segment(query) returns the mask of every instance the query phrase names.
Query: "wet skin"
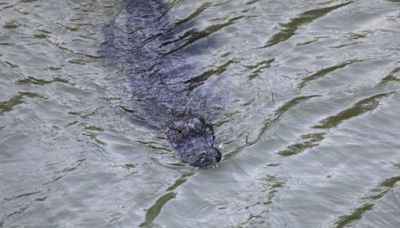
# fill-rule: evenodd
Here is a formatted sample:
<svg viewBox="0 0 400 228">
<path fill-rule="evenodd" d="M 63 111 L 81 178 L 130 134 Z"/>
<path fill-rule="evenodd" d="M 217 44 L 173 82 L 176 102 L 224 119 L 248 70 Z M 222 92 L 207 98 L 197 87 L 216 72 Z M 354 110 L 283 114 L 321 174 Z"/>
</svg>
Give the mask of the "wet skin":
<svg viewBox="0 0 400 228">
<path fill-rule="evenodd" d="M 195 52 L 190 46 L 179 41 L 170 42 L 187 31 L 192 31 L 191 24 L 180 24 L 173 20 L 162 0 L 129 0 L 114 24 L 109 26 L 105 32 L 108 39 L 103 54 L 114 63 L 122 65 L 134 98 L 128 109 L 136 113 L 139 119 L 165 133 L 167 139 L 181 161 L 196 167 L 207 167 L 221 161 L 221 154 L 217 147 L 216 140 L 209 116 L 216 110 L 202 105 L 209 94 L 201 98 L 197 95 L 192 95 L 193 87 L 189 82 L 200 73 L 196 71 L 198 64 L 192 57 Z M 206 47 L 200 47 L 195 50 L 206 51 Z"/>
<path fill-rule="evenodd" d="M 217 144 L 212 127 L 211 125 L 206 123 L 203 118 L 190 115 L 185 115 L 169 124 L 166 134 L 170 143 L 177 152 L 177 156 L 184 162 L 196 167 L 206 167 L 215 164 L 221 160 L 221 153 L 217 148 Z"/>
</svg>

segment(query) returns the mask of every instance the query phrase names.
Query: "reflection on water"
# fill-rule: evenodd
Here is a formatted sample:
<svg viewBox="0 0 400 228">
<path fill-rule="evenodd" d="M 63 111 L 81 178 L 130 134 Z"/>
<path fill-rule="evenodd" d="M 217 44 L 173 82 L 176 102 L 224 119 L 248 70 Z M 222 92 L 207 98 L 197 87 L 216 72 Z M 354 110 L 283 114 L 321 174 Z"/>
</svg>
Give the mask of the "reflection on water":
<svg viewBox="0 0 400 228">
<path fill-rule="evenodd" d="M 400 222 L 399 154 L 400 76 L 399 54 L 400 6 L 398 1 L 272 1 L 260 0 L 238 1 L 167 1 L 170 16 L 185 28 L 170 42 L 180 42 L 183 51 L 211 38 L 217 42 L 199 53 L 193 52 L 193 59 L 206 67 L 190 83 L 193 88 L 207 88 L 220 95 L 224 108 L 223 115 L 215 121 L 216 133 L 223 146 L 224 161 L 215 169 L 195 169 L 181 164 L 170 150 L 163 135 L 134 120 L 122 108 L 129 94 L 123 83 L 125 77 L 117 68 L 106 63 L 98 49 L 106 40 L 102 29 L 114 20 L 123 6 L 122 0 L 84 1 L 11 0 L 0 4 L 0 227 L 65 227 L 136 227 L 378 227 L 397 227 Z"/>
</svg>

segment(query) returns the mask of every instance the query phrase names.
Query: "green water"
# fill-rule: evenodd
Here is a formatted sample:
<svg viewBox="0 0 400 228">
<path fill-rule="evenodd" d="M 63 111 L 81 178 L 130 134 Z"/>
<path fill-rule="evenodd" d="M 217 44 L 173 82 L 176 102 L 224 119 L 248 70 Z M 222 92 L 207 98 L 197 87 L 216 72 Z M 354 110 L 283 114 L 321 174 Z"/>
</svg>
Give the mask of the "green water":
<svg viewBox="0 0 400 228">
<path fill-rule="evenodd" d="M 220 0 L 210 1 L 168 0 L 169 14 L 178 21 L 191 22 L 204 36 L 199 40 L 211 38 L 217 43 L 196 56 L 196 61 L 203 65 L 208 78 L 204 86 L 222 95 L 224 112 L 214 124 L 225 158 L 217 168 L 202 170 L 182 165 L 174 156 L 162 134 L 145 126 L 136 124 L 120 107 L 129 95 L 123 82 L 124 77 L 117 68 L 107 63 L 99 52 L 101 44 L 106 41 L 102 29 L 117 17 L 122 0 L 64 0 L 10 0 L 0 2 L 0 227 L 279 227 L 399 227 L 400 217 L 400 2 L 380 0 L 363 1 L 299 0 Z"/>
</svg>

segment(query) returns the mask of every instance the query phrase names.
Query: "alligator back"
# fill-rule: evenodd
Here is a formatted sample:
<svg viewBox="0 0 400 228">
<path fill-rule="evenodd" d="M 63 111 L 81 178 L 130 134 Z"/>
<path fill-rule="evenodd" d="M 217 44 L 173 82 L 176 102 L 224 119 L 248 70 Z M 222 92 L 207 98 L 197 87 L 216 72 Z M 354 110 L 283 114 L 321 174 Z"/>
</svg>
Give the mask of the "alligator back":
<svg viewBox="0 0 400 228">
<path fill-rule="evenodd" d="M 198 166 L 213 164 L 220 159 L 220 155 L 215 146 L 215 138 L 210 122 L 215 115 L 211 115 L 216 109 L 207 104 L 214 102 L 209 97 L 216 97 L 208 90 L 200 90 L 191 83 L 201 72 L 199 62 L 193 62 L 193 46 L 190 38 L 192 34 L 196 34 L 191 24 L 182 24 L 172 18 L 168 13 L 168 7 L 160 0 L 129 0 L 123 8 L 113 24 L 106 31 L 108 42 L 105 49 L 105 56 L 118 66 L 125 76 L 131 95 L 129 108 L 135 116 L 149 124 L 165 132 L 168 139 L 177 152 L 182 161 Z M 204 47 L 200 47 L 201 51 L 204 51 Z"/>
</svg>

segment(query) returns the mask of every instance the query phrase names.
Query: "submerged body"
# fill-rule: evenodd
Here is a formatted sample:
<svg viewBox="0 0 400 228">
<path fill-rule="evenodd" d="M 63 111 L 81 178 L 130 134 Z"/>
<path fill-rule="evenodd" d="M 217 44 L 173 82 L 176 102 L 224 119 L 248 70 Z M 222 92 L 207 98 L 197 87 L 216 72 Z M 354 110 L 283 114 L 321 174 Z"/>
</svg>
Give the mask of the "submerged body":
<svg viewBox="0 0 400 228">
<path fill-rule="evenodd" d="M 190 37 L 186 31 L 188 27 L 179 23 L 175 23 L 167 14 L 167 9 L 161 0 L 131 0 L 126 2 L 126 6 L 121 11 L 114 24 L 107 29 L 106 34 L 109 40 L 106 46 L 105 55 L 121 67 L 122 72 L 126 75 L 128 84 L 132 94 L 132 101 L 130 109 L 134 112 L 136 116 L 165 133 L 170 144 L 177 153 L 178 158 L 182 161 L 196 167 L 205 167 L 221 161 L 221 154 L 217 148 L 217 144 L 209 116 L 210 109 L 207 104 L 207 98 L 194 92 L 194 87 L 191 83 L 196 76 L 197 62 L 187 61 L 192 53 Z M 180 38 L 184 32 L 187 39 Z"/>
</svg>

